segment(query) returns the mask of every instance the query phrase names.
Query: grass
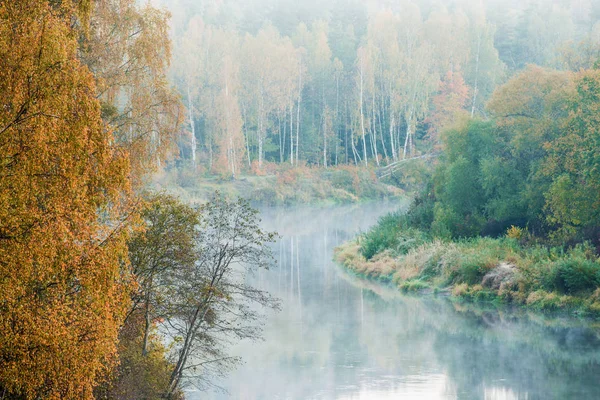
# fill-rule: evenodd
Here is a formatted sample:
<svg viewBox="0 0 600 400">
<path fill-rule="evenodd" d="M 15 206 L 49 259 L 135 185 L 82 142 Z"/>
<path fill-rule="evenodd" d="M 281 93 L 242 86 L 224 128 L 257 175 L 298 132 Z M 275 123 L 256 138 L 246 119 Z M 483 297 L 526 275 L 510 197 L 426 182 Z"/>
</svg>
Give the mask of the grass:
<svg viewBox="0 0 600 400">
<path fill-rule="evenodd" d="M 405 228 L 402 215 L 391 214 L 379 220 L 378 225 L 357 239 L 338 248 L 334 257 L 346 267 L 365 278 L 379 280 L 383 276 L 404 292 L 421 292 L 425 289 L 449 291 L 454 298 L 468 301 L 518 305 L 534 310 L 546 312 L 563 311 L 576 314 L 600 317 L 600 261 L 591 245 L 582 244 L 570 249 L 550 248 L 539 245 L 525 246 L 515 237 L 488 238 L 482 237 L 466 240 L 446 241 L 429 238 L 427 234 L 416 229 Z"/>
<path fill-rule="evenodd" d="M 249 199 L 254 206 L 271 206 L 326 203 L 343 204 L 355 203 L 364 200 L 374 200 L 393 197 L 401 197 L 405 193 L 404 189 L 381 182 L 377 179 L 373 168 L 342 166 L 326 169 L 315 167 L 266 164 L 263 169 L 253 174 L 240 175 L 234 180 L 229 177 L 222 177 L 200 172 L 195 173 L 187 169 L 173 169 L 162 172 L 155 177 L 154 184 L 158 190 L 166 190 L 192 202 L 206 200 L 216 189 L 229 196 L 236 197 L 240 196 Z"/>
</svg>

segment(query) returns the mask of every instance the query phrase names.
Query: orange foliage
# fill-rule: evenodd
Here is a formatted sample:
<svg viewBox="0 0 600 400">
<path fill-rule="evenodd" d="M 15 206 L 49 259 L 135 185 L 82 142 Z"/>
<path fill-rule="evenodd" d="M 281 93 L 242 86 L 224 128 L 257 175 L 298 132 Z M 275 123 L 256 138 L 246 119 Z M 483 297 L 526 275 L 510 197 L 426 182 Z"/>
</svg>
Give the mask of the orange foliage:
<svg viewBox="0 0 600 400">
<path fill-rule="evenodd" d="M 145 173 L 156 169 L 176 151 L 176 138 L 184 115 L 179 96 L 169 85 L 166 75 L 170 63 L 171 47 L 169 36 L 168 12 L 156 9 L 149 4 L 140 5 L 134 0 L 105 0 L 94 2 L 88 38 L 81 47 L 82 62 L 93 72 L 97 82 L 96 93 L 101 102 L 103 119 L 113 127 L 115 141 L 129 156 L 134 184 L 140 184 Z"/>
<path fill-rule="evenodd" d="M 77 59 L 77 36 L 72 29 L 73 11 L 66 0 L 61 3 L 34 0 L 0 2 L 0 86 L 0 388 L 4 396 L 24 398 L 67 399 L 91 399 L 96 378 L 114 357 L 118 330 L 128 306 L 128 276 L 122 268 L 126 258 L 125 234 L 123 230 L 124 205 L 128 190 L 128 159 L 112 147 L 113 139 L 103 126 L 93 76 Z"/>
<path fill-rule="evenodd" d="M 448 128 L 449 124 L 456 120 L 457 114 L 464 110 L 469 94 L 469 89 L 464 80 L 460 71 L 448 71 L 445 77 L 441 83 L 438 95 L 433 98 L 434 111 L 430 119 L 432 125 L 429 134 L 432 139 L 437 142 L 439 139 L 439 134 L 443 129 Z"/>
</svg>

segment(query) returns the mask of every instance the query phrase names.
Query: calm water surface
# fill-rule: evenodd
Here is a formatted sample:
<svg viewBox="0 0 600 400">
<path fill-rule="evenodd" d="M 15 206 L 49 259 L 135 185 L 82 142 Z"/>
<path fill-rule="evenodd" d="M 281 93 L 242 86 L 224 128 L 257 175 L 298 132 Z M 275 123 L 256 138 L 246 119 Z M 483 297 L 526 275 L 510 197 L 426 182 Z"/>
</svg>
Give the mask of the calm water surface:
<svg viewBox="0 0 600 400">
<path fill-rule="evenodd" d="M 280 232 L 282 239 L 273 247 L 279 264 L 256 278 L 256 285 L 282 299 L 282 310 L 268 315 L 263 342 L 242 342 L 231 350 L 233 354 L 243 357 L 244 363 L 219 383 L 227 392 L 187 392 L 188 399 L 266 399 L 382 400 L 387 399 L 600 399 L 600 328 L 586 321 L 544 317 L 532 314 L 476 309 L 454 304 L 445 299 L 421 298 L 400 295 L 394 290 L 368 284 L 351 277 L 332 262 L 333 249 L 375 223 L 379 216 L 396 208 L 399 204 L 384 203 L 356 206 L 262 211 L 263 227 Z"/>
</svg>

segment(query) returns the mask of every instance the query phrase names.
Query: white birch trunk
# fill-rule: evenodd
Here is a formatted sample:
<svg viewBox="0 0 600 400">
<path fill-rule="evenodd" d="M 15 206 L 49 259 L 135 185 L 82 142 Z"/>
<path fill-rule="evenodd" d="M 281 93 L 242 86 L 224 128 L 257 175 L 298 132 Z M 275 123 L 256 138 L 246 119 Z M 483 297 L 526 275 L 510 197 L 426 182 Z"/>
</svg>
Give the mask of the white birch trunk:
<svg viewBox="0 0 600 400">
<path fill-rule="evenodd" d="M 360 111 L 361 127 L 363 147 L 363 151 L 365 166 L 368 166 L 367 148 L 365 136 L 365 126 L 364 121 L 363 102 L 364 83 L 363 66 L 363 61 L 361 56 L 360 67 Z"/>
<path fill-rule="evenodd" d="M 389 130 L 391 147 L 392 155 L 393 160 L 396 161 L 397 157 L 395 147 L 394 129 L 395 127 L 395 115 L 391 114 L 390 124 L 390 128 Z"/>
<path fill-rule="evenodd" d="M 372 141 L 373 151 L 375 160 L 378 167 L 380 166 L 378 155 L 377 146 L 377 132 L 376 128 L 377 122 L 376 124 L 375 105 L 375 96 L 373 93 L 372 100 L 372 130 L 373 134 Z"/>
<path fill-rule="evenodd" d="M 298 165 L 299 147 L 300 125 L 300 112 L 302 97 L 302 66 L 300 62 L 299 67 L 299 76 L 298 99 L 297 110 L 296 133 L 296 141 L 295 152 L 296 150 L 295 158 L 296 166 Z"/>
<path fill-rule="evenodd" d="M 293 167 L 294 163 L 294 147 L 293 126 L 293 104 L 294 103 L 290 102 L 290 110 L 289 108 L 290 114 L 290 163 Z"/>
<path fill-rule="evenodd" d="M 481 31 L 478 36 L 478 40 L 476 57 L 475 74 L 475 80 L 473 90 L 473 94 L 471 112 L 471 118 L 473 118 L 475 112 L 476 102 L 478 94 L 478 83 L 479 73 L 480 51 L 482 37 L 481 36 Z"/>
<path fill-rule="evenodd" d="M 188 103 L 189 121 L 191 129 L 191 139 L 192 159 L 193 165 L 195 168 L 196 164 L 196 148 L 197 146 L 195 130 L 195 126 L 193 118 L 193 108 L 192 103 L 189 86 L 188 87 L 187 89 L 188 93 Z"/>
</svg>

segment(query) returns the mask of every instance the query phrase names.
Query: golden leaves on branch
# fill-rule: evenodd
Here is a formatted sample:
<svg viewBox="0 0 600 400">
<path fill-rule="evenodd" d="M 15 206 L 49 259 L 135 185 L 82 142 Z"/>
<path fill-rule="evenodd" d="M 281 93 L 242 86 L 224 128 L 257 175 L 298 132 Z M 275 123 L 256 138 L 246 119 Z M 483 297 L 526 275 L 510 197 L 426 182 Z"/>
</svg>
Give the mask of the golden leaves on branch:
<svg viewBox="0 0 600 400">
<path fill-rule="evenodd" d="M 0 6 L 0 151 L 0 332 L 0 387 L 5 393 L 26 398 L 91 398 L 96 377 L 114 358 L 117 333 L 128 304 L 128 277 L 121 267 L 126 261 L 125 233 L 123 229 L 124 209 L 129 191 L 127 156 L 112 147 L 113 138 L 102 123 L 93 75 L 77 59 L 77 42 L 71 26 L 73 16 L 69 8 L 53 8 L 50 4 L 36 0 L 23 0 L 18 2 L 3 2 Z"/>
<path fill-rule="evenodd" d="M 90 68 L 98 80 L 97 95 L 102 104 L 103 118 L 113 129 L 116 143 L 130 156 L 133 184 L 140 184 L 147 173 L 157 169 L 176 149 L 175 138 L 184 115 L 179 96 L 169 85 L 166 77 L 171 55 L 171 45 L 168 32 L 168 13 L 154 8 L 149 5 L 138 6 L 134 0 L 108 0 L 96 2 L 90 25 L 90 34 L 82 49 L 82 61 Z"/>
</svg>

